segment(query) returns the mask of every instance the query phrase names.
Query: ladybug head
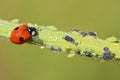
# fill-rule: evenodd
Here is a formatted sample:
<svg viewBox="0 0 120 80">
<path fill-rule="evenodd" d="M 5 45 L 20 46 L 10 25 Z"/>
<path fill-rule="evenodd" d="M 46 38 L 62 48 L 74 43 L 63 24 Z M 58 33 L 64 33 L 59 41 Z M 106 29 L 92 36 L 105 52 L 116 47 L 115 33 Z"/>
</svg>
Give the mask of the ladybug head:
<svg viewBox="0 0 120 80">
<path fill-rule="evenodd" d="M 31 36 L 36 36 L 37 34 L 36 28 L 34 27 L 28 27 L 28 31 L 30 32 Z"/>
<path fill-rule="evenodd" d="M 13 28 L 15 29 L 11 32 L 10 37 L 11 42 L 18 44 L 22 44 L 29 40 L 31 37 L 31 35 L 28 29 L 28 26 L 25 24 L 19 26 L 15 28 Z"/>
</svg>

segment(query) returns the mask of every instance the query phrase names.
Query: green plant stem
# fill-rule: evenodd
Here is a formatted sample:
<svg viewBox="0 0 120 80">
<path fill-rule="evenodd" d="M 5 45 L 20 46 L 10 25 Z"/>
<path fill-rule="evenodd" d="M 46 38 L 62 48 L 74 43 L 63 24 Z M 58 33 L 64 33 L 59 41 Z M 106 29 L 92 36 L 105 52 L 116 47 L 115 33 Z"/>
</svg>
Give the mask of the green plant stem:
<svg viewBox="0 0 120 80">
<path fill-rule="evenodd" d="M 112 59 L 118 59 L 116 60 L 120 59 L 120 47 L 119 40 L 115 37 L 107 38 L 106 40 L 100 39 L 97 35 L 96 39 L 94 36 L 88 36 L 90 35 L 83 37 L 81 34 L 81 32 L 74 31 L 66 32 L 61 31 L 57 30 L 57 28 L 53 26 L 39 26 L 35 24 L 36 25 L 34 25 L 30 23 L 28 23 L 28 26 L 31 26 L 36 28 L 38 34 L 37 35 L 32 37 L 27 43 L 32 44 L 39 45 L 43 47 L 48 48 L 56 52 L 60 52 L 61 51 L 65 52 L 69 54 L 68 57 L 70 57 L 76 54 L 79 55 L 84 55 L 90 57 L 92 56 L 95 57 L 105 60 L 107 59 L 105 58 Z M 13 29 L 17 26 L 20 25 L 19 21 L 16 19 L 11 21 L 0 20 L 0 37 L 4 37 L 8 39 L 9 39 L 10 34 Z M 106 46 L 109 50 L 108 55 L 111 55 L 104 58 L 105 53 L 106 53 L 104 49 Z M 73 38 L 73 42 L 65 40 L 66 35 L 67 36 L 69 36 Z"/>
</svg>

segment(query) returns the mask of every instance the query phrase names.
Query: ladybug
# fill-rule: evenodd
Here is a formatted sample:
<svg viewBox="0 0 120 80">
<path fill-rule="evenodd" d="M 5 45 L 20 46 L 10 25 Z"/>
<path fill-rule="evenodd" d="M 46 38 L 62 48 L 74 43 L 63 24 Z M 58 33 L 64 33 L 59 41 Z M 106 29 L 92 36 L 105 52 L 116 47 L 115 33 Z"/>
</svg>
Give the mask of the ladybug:
<svg viewBox="0 0 120 80">
<path fill-rule="evenodd" d="M 24 24 L 20 25 L 18 27 L 14 28 L 15 29 L 11 32 L 10 37 L 11 42 L 15 43 L 16 44 L 22 44 L 31 39 L 31 37 L 36 35 L 37 34 L 36 29 L 35 27 L 28 27 L 28 25 L 27 24 Z"/>
</svg>

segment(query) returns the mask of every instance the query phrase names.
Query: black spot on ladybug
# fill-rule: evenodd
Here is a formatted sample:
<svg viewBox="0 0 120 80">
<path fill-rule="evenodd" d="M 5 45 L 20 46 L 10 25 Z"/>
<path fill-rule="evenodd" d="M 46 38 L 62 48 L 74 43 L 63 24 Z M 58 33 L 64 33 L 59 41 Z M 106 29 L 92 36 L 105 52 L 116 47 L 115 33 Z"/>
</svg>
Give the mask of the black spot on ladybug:
<svg viewBox="0 0 120 80">
<path fill-rule="evenodd" d="M 21 37 L 19 38 L 20 42 L 23 42 L 25 40 L 23 39 L 25 38 Z"/>
<path fill-rule="evenodd" d="M 20 28 L 18 27 L 17 27 L 13 30 L 18 30 Z"/>
</svg>

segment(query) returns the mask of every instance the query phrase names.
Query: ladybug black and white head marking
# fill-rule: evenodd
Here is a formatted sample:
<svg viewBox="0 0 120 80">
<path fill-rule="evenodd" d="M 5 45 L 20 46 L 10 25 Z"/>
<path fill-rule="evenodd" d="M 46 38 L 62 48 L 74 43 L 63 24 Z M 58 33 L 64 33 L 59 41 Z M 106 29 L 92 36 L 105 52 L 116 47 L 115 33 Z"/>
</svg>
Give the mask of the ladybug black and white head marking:
<svg viewBox="0 0 120 80">
<path fill-rule="evenodd" d="M 32 36 L 38 35 L 37 34 L 37 32 L 35 27 L 28 27 L 28 30 Z"/>
</svg>

